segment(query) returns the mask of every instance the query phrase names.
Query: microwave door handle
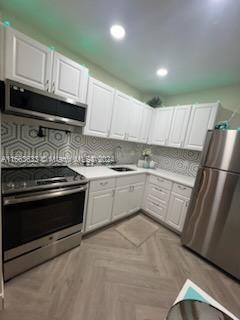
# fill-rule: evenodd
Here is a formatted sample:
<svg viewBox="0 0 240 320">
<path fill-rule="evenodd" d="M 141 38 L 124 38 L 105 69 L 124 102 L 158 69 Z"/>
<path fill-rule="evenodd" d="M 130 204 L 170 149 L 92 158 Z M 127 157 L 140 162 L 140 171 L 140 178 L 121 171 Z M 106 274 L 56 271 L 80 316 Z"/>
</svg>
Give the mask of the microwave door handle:
<svg viewBox="0 0 240 320">
<path fill-rule="evenodd" d="M 55 190 L 54 192 L 38 194 L 34 193 L 28 193 L 27 195 L 23 196 L 13 196 L 4 198 L 3 203 L 6 207 L 6 205 L 10 205 L 24 203 L 30 202 L 47 199 L 68 195 L 80 192 L 87 190 L 87 186 L 82 186 L 84 187 L 67 189 Z"/>
</svg>

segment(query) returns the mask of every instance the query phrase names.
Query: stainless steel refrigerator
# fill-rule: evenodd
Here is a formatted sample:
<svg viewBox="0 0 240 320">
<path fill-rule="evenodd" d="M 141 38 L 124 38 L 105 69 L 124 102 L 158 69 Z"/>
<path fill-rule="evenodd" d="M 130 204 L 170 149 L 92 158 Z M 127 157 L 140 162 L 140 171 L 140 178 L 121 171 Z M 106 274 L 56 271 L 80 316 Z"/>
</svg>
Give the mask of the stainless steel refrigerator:
<svg viewBox="0 0 240 320">
<path fill-rule="evenodd" d="M 240 133 L 235 130 L 230 130 L 224 131 L 218 130 L 214 130 L 208 132 L 200 166 L 198 172 L 183 231 L 182 238 L 182 243 L 218 266 L 235 277 L 240 280 Z"/>
</svg>

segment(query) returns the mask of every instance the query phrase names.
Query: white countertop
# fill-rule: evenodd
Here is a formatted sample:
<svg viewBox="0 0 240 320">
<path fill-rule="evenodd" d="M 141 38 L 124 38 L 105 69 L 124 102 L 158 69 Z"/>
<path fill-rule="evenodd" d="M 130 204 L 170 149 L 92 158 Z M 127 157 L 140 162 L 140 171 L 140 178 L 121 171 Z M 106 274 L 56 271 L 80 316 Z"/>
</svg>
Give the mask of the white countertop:
<svg viewBox="0 0 240 320">
<path fill-rule="evenodd" d="M 116 165 L 116 167 L 128 167 L 135 170 L 128 172 L 118 172 L 113 170 L 109 167 L 101 166 L 92 167 L 74 166 L 69 166 L 69 168 L 75 171 L 80 174 L 84 175 L 88 180 L 92 180 L 108 178 L 115 177 L 145 173 L 155 175 L 184 185 L 189 187 L 193 187 L 195 182 L 195 177 L 188 176 L 161 169 L 151 169 L 139 168 L 135 165 Z"/>
</svg>

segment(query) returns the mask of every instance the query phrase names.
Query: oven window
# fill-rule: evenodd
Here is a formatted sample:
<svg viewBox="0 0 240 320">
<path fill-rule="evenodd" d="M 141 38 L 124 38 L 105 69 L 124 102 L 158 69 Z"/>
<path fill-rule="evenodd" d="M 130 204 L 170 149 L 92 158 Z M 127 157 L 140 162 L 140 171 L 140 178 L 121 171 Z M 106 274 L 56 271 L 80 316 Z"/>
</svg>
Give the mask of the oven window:
<svg viewBox="0 0 240 320">
<path fill-rule="evenodd" d="M 83 218 L 85 197 L 85 191 L 64 196 L 36 201 L 4 206 L 3 211 L 3 245 L 5 251 L 55 232 L 83 222 Z"/>
</svg>

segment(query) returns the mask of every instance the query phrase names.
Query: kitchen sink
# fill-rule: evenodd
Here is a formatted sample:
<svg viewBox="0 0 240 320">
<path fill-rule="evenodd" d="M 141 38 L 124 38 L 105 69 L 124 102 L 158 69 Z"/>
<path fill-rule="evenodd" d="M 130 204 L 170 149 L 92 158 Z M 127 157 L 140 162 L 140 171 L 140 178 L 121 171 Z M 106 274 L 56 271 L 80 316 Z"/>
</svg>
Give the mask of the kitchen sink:
<svg viewBox="0 0 240 320">
<path fill-rule="evenodd" d="M 115 170 L 113 171 L 124 172 L 134 171 L 136 170 L 126 167 L 112 167 L 109 169 Z"/>
</svg>

